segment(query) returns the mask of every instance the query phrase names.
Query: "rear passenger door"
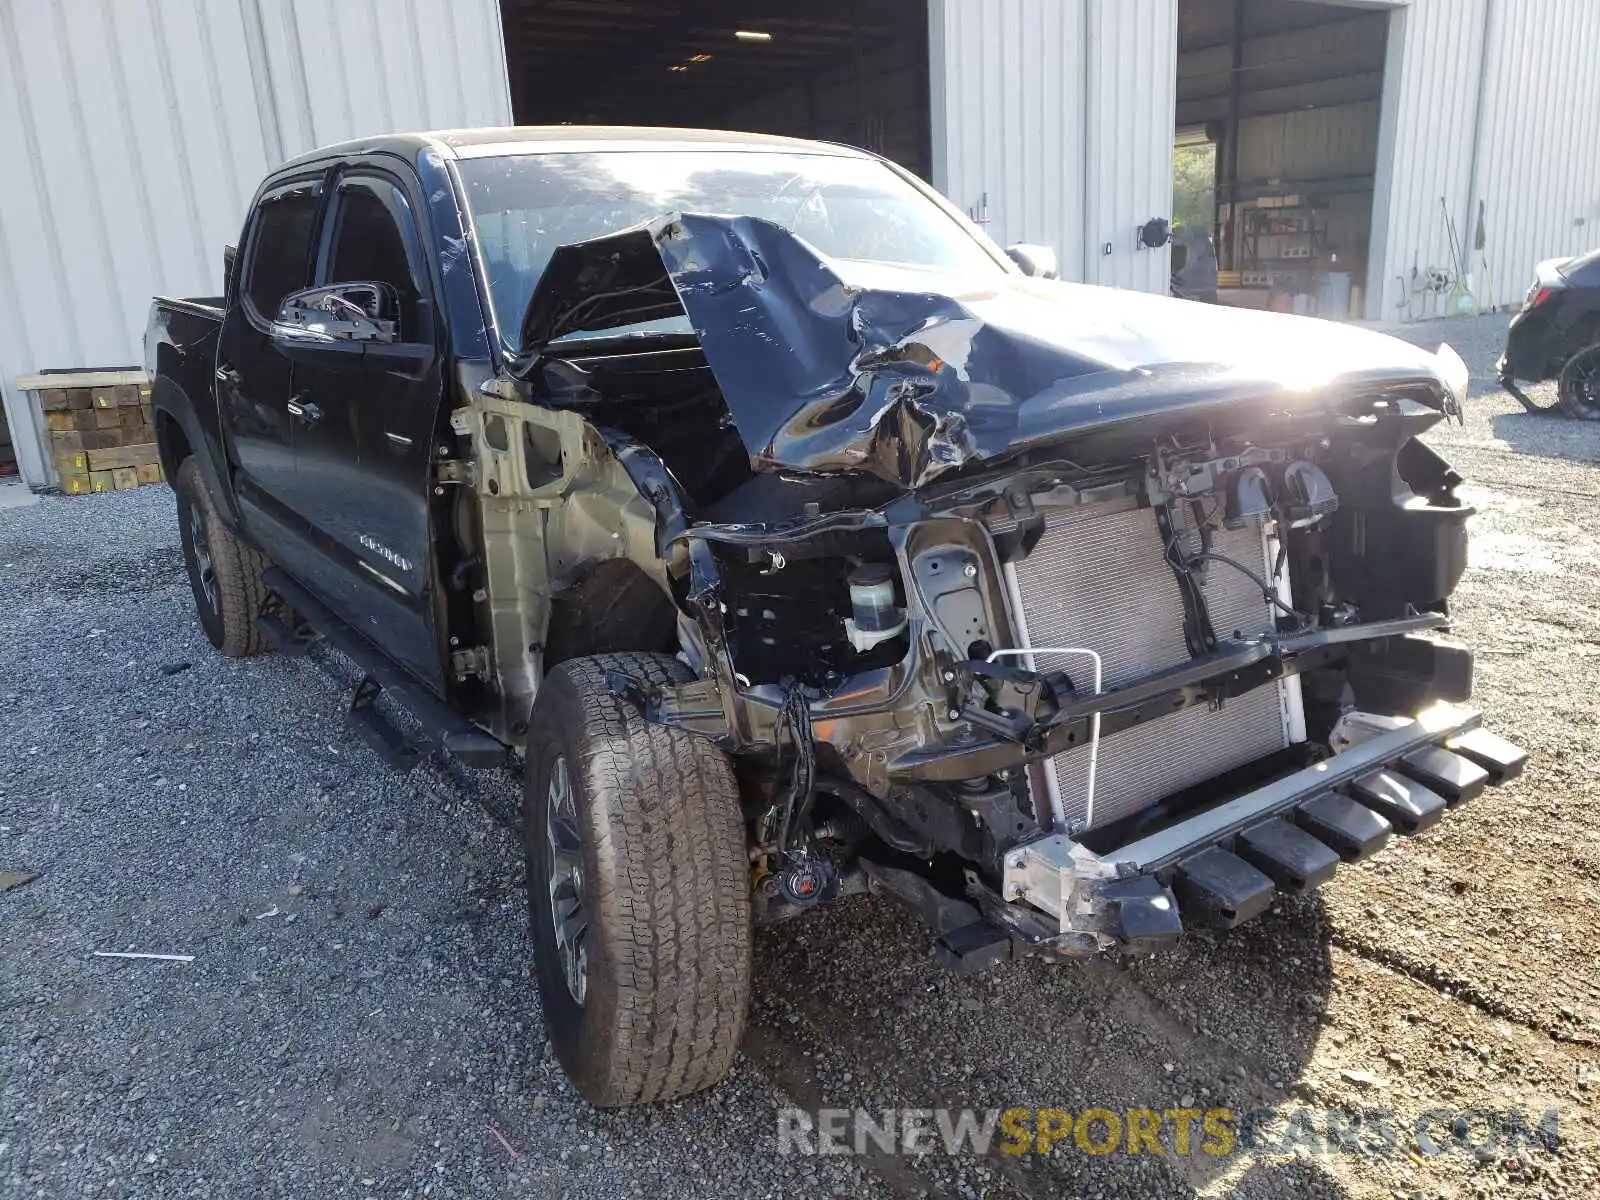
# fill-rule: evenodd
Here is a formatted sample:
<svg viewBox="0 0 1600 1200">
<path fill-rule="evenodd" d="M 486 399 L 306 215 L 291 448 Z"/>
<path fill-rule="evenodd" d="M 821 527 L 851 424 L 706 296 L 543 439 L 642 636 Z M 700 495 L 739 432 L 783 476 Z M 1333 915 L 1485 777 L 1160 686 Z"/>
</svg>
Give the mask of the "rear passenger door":
<svg viewBox="0 0 1600 1200">
<path fill-rule="evenodd" d="M 314 577 L 306 580 L 345 620 L 442 691 L 442 650 L 433 632 L 431 532 L 429 511 L 431 447 L 443 393 L 440 329 L 415 206 L 401 178 L 375 167 L 352 166 L 338 176 L 328 202 L 313 286 L 383 284 L 398 298 L 398 327 L 393 341 L 350 344 L 350 354 L 297 365 L 294 374 L 296 506 L 307 518 L 318 554 Z"/>
</svg>

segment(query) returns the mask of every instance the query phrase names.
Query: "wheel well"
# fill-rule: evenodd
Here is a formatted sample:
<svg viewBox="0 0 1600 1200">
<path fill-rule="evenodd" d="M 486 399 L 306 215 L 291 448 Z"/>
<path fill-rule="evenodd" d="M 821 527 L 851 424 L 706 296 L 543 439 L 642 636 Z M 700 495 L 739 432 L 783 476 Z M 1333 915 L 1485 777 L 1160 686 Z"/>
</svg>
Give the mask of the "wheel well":
<svg viewBox="0 0 1600 1200">
<path fill-rule="evenodd" d="M 627 559 L 609 559 L 590 564 L 553 597 L 544 652 L 545 669 L 567 659 L 595 654 L 628 651 L 653 651 L 674 653 L 678 650 L 676 606 L 660 585 L 641 568 Z"/>
<path fill-rule="evenodd" d="M 156 410 L 156 432 L 159 456 L 164 476 L 168 481 L 175 481 L 180 464 L 194 452 L 190 445 L 181 425 L 170 413 Z"/>
</svg>

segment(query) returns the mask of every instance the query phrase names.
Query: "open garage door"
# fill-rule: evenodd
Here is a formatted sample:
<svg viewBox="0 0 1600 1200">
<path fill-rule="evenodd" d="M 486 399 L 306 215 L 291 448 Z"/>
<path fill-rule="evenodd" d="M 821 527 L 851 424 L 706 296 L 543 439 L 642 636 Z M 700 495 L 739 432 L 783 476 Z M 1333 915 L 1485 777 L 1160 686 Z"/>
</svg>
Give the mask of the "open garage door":
<svg viewBox="0 0 1600 1200">
<path fill-rule="evenodd" d="M 1371 259 L 1374 194 L 1390 13 L 1378 7 L 1278 0 L 1179 0 L 1175 168 L 1175 288 L 1187 295 L 1251 307 L 1268 307 L 1341 319 L 1364 312 L 1362 289 Z"/>
<path fill-rule="evenodd" d="M 801 6 L 761 0 L 502 0 L 502 14 L 515 119 L 521 124 L 597 124 L 704 127 L 770 133 L 850 143 L 880 153 L 928 179 L 930 169 L 927 6 L 898 0 L 814 0 Z"/>
</svg>

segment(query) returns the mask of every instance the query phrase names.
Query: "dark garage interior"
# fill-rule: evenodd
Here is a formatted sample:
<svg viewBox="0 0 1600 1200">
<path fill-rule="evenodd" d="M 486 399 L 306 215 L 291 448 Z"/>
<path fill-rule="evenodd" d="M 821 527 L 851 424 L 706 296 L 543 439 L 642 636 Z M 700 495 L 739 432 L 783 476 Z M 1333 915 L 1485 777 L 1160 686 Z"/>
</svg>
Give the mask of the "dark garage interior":
<svg viewBox="0 0 1600 1200">
<path fill-rule="evenodd" d="M 1282 309 L 1340 319 L 1360 313 L 1369 255 L 1389 16 L 1384 10 L 1281 0 L 1179 0 L 1174 212 L 1177 224 L 1190 232 L 1175 239 L 1175 252 L 1207 227 L 1215 238 L 1217 298 L 1226 303 Z"/>
<path fill-rule="evenodd" d="M 515 120 L 520 124 L 605 124 L 704 127 L 753 131 L 844 142 L 885 155 L 927 179 L 930 169 L 927 6 L 898 0 L 814 0 L 804 5 L 718 0 L 502 0 L 502 12 Z"/>
</svg>

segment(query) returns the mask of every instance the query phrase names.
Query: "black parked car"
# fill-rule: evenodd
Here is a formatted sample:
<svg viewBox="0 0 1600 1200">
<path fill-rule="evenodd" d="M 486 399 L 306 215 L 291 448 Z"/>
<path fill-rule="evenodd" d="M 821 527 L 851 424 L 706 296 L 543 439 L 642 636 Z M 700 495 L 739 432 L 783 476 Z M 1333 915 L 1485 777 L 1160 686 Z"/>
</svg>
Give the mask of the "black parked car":
<svg viewBox="0 0 1600 1200">
<path fill-rule="evenodd" d="M 1559 382 L 1554 409 L 1568 416 L 1600 420 L 1600 248 L 1574 258 L 1545 260 L 1536 266 L 1536 276 L 1523 305 L 1510 324 L 1506 348 L 1497 365 L 1499 382 L 1533 412 L 1543 408 L 1517 387 L 1518 381 L 1533 382 L 1555 379 Z"/>
</svg>

